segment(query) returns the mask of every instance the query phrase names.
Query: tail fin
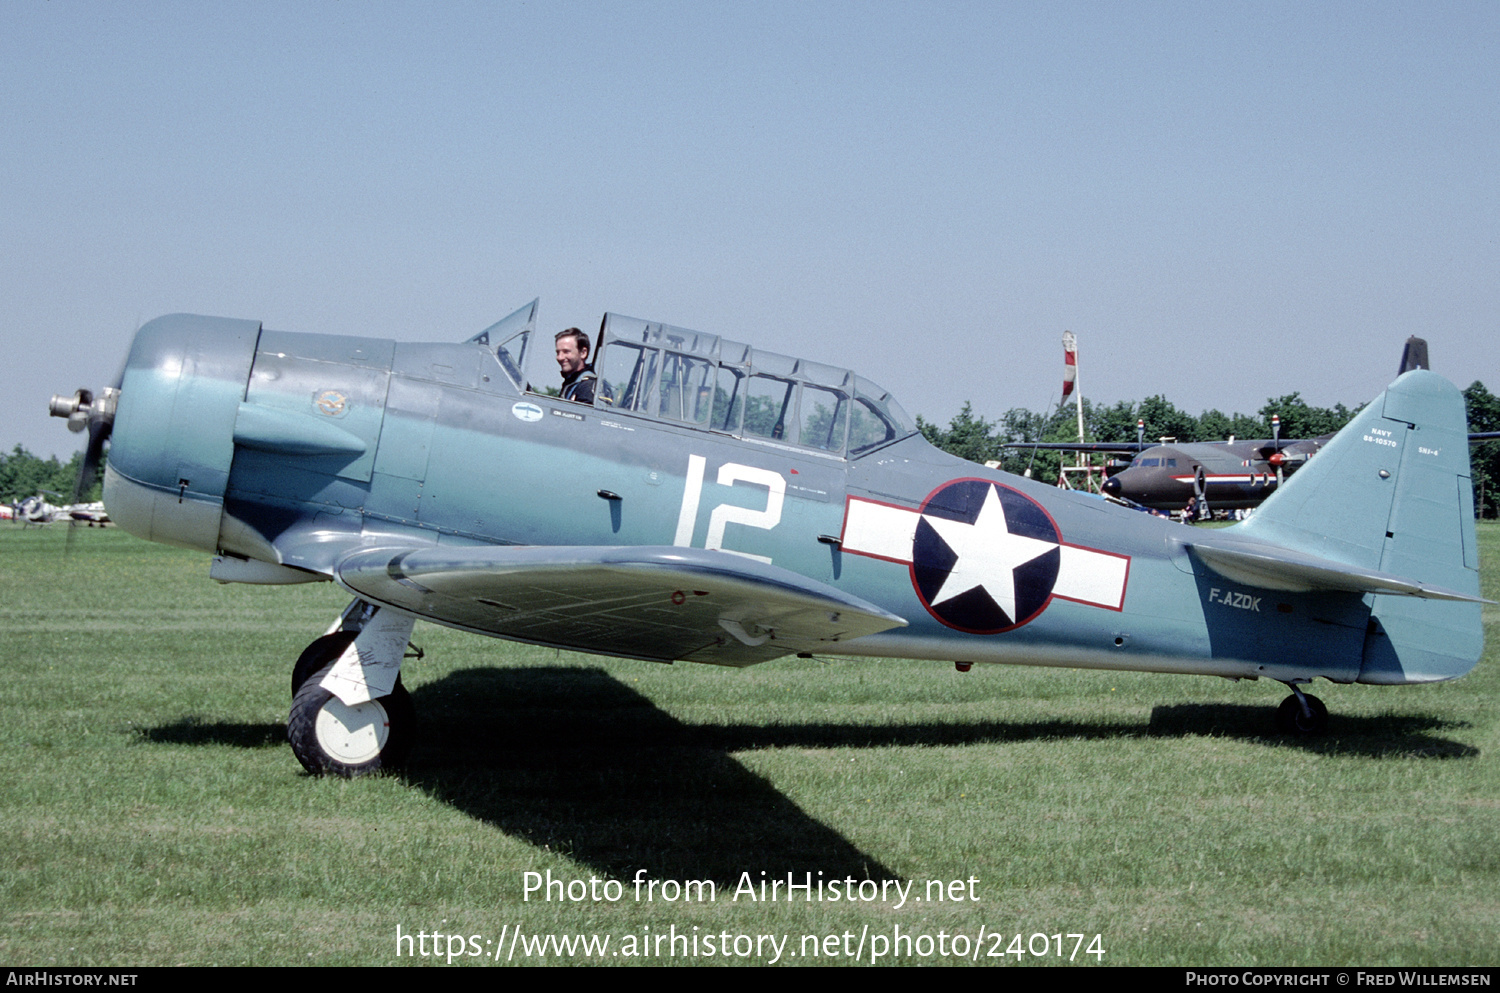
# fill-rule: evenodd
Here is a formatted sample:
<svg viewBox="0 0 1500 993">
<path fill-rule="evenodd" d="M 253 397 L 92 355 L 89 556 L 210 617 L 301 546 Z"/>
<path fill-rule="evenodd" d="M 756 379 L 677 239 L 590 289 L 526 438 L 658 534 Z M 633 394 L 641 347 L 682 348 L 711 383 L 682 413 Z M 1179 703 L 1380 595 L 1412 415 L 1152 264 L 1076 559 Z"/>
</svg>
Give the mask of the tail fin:
<svg viewBox="0 0 1500 993">
<path fill-rule="evenodd" d="M 1402 375 L 1261 505 L 1252 519 L 1235 528 L 1236 533 L 1299 551 L 1476 596 L 1480 591 L 1465 406 L 1461 393 L 1443 377 L 1421 369 Z M 1381 683 L 1419 682 L 1453 678 L 1471 670 L 1483 648 L 1480 604 L 1416 599 L 1404 596 L 1370 595 L 1371 613 L 1359 681 Z"/>
</svg>

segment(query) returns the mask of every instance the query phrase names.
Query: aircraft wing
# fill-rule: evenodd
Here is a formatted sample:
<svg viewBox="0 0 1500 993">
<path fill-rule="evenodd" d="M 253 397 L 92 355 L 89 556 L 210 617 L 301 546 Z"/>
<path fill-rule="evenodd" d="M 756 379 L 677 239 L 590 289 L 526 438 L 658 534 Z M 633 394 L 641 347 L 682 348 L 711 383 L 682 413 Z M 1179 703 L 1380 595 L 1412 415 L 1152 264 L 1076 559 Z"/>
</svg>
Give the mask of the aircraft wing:
<svg viewBox="0 0 1500 993">
<path fill-rule="evenodd" d="M 1182 542 L 1195 556 L 1216 573 L 1232 581 L 1262 588 L 1292 592 L 1331 591 L 1413 596 L 1421 598 L 1489 603 L 1485 598 L 1380 571 L 1362 568 L 1263 542 L 1217 536 L 1210 531 L 1203 538 Z"/>
<path fill-rule="evenodd" d="M 107 512 L 102 502 L 92 502 L 94 503 L 73 504 L 63 509 L 64 515 L 76 521 L 81 521 L 97 523 L 105 522 L 109 520 Z"/>
<path fill-rule="evenodd" d="M 1126 454 L 1137 453 L 1162 445 L 1159 441 L 1138 443 L 1134 442 L 1009 442 L 1000 444 L 1002 448 L 1048 450 L 1101 453 L 1115 453 Z"/>
<path fill-rule="evenodd" d="M 686 660 L 740 667 L 905 625 L 907 621 L 857 597 L 775 566 L 722 551 L 678 547 L 438 546 L 364 549 L 342 558 L 333 569 L 338 582 L 362 598 L 409 612 L 436 623 L 505 638 L 589 652 L 659 661 Z"/>
</svg>

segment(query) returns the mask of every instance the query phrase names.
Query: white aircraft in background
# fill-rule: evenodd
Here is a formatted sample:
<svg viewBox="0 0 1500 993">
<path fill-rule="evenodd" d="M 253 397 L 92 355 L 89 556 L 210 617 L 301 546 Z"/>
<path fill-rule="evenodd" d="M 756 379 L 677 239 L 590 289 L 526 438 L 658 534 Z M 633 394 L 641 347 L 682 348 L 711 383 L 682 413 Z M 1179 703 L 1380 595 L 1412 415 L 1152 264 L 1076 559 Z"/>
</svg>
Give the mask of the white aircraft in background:
<svg viewBox="0 0 1500 993">
<path fill-rule="evenodd" d="M 54 505 L 46 500 L 46 495 L 57 496 L 44 491 L 38 494 L 5 506 L 0 513 L 0 519 L 8 519 L 37 524 L 45 524 L 57 521 L 77 521 L 91 526 L 108 524 L 109 518 L 102 502 L 77 503 L 62 505 Z"/>
</svg>

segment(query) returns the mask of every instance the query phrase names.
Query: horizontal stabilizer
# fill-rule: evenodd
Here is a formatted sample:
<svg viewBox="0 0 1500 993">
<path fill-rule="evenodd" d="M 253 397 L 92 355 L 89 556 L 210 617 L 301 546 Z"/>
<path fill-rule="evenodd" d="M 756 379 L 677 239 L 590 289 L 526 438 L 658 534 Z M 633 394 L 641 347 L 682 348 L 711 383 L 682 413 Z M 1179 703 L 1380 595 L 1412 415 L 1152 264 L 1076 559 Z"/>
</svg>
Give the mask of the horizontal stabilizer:
<svg viewBox="0 0 1500 993">
<path fill-rule="evenodd" d="M 684 660 L 744 666 L 905 625 L 907 621 L 857 597 L 783 569 L 726 552 L 682 547 L 443 546 L 418 548 L 376 548 L 354 552 L 337 563 L 334 576 L 345 587 L 369 601 L 398 608 L 435 623 L 511 639 L 588 652 L 660 661 Z"/>
<path fill-rule="evenodd" d="M 1421 598 L 1483 603 L 1493 602 L 1481 597 L 1375 570 L 1360 568 L 1316 556 L 1258 542 L 1208 538 L 1203 541 L 1183 542 L 1196 557 L 1216 573 L 1232 581 L 1261 588 L 1291 592 L 1334 591 L 1412 596 Z"/>
</svg>

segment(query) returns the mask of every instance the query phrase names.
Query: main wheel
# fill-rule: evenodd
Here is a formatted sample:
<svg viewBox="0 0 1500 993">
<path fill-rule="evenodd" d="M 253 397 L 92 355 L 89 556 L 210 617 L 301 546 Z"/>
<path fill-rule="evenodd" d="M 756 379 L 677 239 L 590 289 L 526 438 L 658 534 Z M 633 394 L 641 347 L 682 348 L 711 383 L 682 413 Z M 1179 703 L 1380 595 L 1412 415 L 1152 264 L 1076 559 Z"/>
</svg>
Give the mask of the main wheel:
<svg viewBox="0 0 1500 993">
<path fill-rule="evenodd" d="M 1309 713 L 1304 714 L 1297 697 L 1294 693 L 1287 697 L 1278 708 L 1276 718 L 1277 727 L 1284 734 L 1303 737 L 1323 734 L 1327 730 L 1328 712 L 1326 707 L 1318 697 L 1308 694 L 1304 694 Z"/>
<path fill-rule="evenodd" d="M 415 708 L 399 677 L 390 695 L 352 706 L 346 705 L 320 684 L 332 663 L 304 681 L 294 697 L 288 723 L 288 739 L 298 760 L 308 772 L 314 775 L 332 774 L 349 778 L 394 768 L 403 763 L 413 744 L 415 731 Z"/>
<path fill-rule="evenodd" d="M 294 698 L 301 687 L 311 675 L 335 662 L 355 639 L 358 634 L 353 631 L 338 631 L 320 637 L 312 642 L 301 654 L 294 665 L 291 689 Z"/>
</svg>

